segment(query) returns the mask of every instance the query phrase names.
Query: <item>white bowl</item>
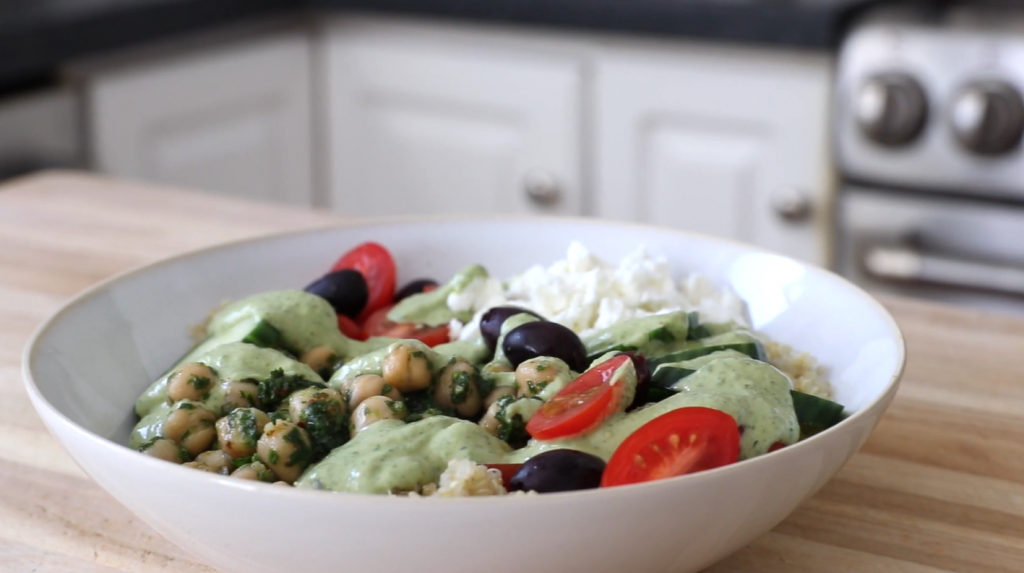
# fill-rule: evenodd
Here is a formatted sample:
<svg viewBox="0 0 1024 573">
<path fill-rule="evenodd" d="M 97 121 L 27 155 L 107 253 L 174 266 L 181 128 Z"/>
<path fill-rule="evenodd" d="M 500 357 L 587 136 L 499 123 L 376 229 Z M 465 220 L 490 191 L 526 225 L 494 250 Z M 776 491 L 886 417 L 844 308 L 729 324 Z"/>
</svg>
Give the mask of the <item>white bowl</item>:
<svg viewBox="0 0 1024 573">
<path fill-rule="evenodd" d="M 76 461 L 98 483 L 145 522 L 202 561 L 229 572 L 332 571 L 520 572 L 525 571 L 698 571 L 766 533 L 827 482 L 862 445 L 895 394 L 905 355 L 900 329 L 886 311 L 864 292 L 829 272 L 750 247 L 666 229 L 589 220 L 543 219 L 456 219 L 372 223 L 246 241 L 180 256 L 117 276 L 76 297 L 39 329 L 25 350 L 24 371 L 28 391 L 42 419 Z M 367 239 L 383 243 L 394 252 L 402 281 L 423 276 L 444 279 L 468 263 L 481 262 L 497 276 L 508 276 L 535 264 L 559 260 L 572 239 L 580 240 L 605 260 L 616 261 L 639 244 L 667 257 L 680 275 L 699 270 L 746 299 L 756 328 L 815 356 L 829 368 L 836 399 L 855 414 L 832 429 L 780 451 L 712 471 L 634 486 L 520 498 L 415 499 L 296 490 L 198 472 L 141 455 L 124 446 L 135 420 L 132 408 L 137 396 L 190 346 L 186 330 L 222 301 L 273 289 L 300 288 L 324 272 L 341 252 Z"/>
</svg>

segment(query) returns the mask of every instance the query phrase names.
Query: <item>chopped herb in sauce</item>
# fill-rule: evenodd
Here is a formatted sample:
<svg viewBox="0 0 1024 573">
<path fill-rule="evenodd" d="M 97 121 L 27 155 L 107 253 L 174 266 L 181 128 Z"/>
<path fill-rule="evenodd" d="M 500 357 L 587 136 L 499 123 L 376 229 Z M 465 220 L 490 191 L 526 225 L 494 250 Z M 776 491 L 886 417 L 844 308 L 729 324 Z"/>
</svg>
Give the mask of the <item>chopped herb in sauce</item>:
<svg viewBox="0 0 1024 573">
<path fill-rule="evenodd" d="M 284 440 L 294 446 L 294 450 L 290 456 L 286 464 L 288 466 L 305 466 L 310 460 L 312 455 L 312 451 L 307 441 L 304 437 L 301 429 L 294 427 L 284 435 Z M 272 450 L 272 453 L 277 453 Z"/>
<path fill-rule="evenodd" d="M 461 370 L 452 373 L 452 381 L 450 391 L 451 402 L 454 404 L 461 404 L 465 403 L 469 396 L 471 390 L 472 374 Z"/>
<path fill-rule="evenodd" d="M 268 409 L 278 404 L 295 391 L 305 388 L 312 387 L 322 388 L 327 387 L 324 383 L 305 379 L 300 375 L 286 375 L 281 368 L 272 371 L 269 377 L 259 382 L 257 397 L 263 404 Z"/>
</svg>

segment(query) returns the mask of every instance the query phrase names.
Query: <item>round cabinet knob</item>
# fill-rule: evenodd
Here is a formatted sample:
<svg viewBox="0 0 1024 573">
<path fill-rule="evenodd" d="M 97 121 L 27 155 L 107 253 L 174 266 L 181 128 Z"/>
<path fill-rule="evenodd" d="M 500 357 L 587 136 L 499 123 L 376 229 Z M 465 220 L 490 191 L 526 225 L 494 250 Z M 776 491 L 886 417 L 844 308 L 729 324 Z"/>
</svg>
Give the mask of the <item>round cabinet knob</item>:
<svg viewBox="0 0 1024 573">
<path fill-rule="evenodd" d="M 997 155 L 1005 153 L 1019 145 L 1024 131 L 1024 102 L 1018 90 L 1005 82 L 992 81 L 969 84 L 960 90 L 953 101 L 950 120 L 956 137 L 965 148 L 979 155 Z"/>
<path fill-rule="evenodd" d="M 908 74 L 891 73 L 872 76 L 860 87 L 853 102 L 856 121 L 862 132 L 870 139 L 879 144 L 891 147 L 903 146 L 915 140 L 923 129 L 928 115 L 928 104 L 923 90 L 918 82 Z"/>
<path fill-rule="evenodd" d="M 531 202 L 538 205 L 548 206 L 557 203 L 560 198 L 562 193 L 557 180 L 551 173 L 540 170 L 529 171 L 524 177 L 523 182 L 524 192 Z"/>
<path fill-rule="evenodd" d="M 772 203 L 773 207 L 777 215 L 786 222 L 793 223 L 798 223 L 803 222 L 809 219 L 813 212 L 813 203 L 809 196 L 805 193 L 796 189 L 788 189 L 774 195 Z"/>
</svg>

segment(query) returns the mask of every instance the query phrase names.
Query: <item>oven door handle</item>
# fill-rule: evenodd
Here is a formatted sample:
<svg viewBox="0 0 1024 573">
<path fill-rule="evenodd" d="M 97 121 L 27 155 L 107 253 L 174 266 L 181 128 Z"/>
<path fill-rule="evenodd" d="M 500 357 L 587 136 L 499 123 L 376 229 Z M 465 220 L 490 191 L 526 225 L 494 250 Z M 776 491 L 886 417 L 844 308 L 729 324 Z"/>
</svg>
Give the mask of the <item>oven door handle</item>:
<svg viewBox="0 0 1024 573">
<path fill-rule="evenodd" d="M 994 264 L 961 260 L 923 253 L 915 249 L 906 247 L 872 246 L 865 250 L 862 262 L 865 270 L 870 276 L 880 279 L 897 282 L 916 282 L 949 288 L 985 290 L 1024 297 L 1024 269 Z"/>
</svg>

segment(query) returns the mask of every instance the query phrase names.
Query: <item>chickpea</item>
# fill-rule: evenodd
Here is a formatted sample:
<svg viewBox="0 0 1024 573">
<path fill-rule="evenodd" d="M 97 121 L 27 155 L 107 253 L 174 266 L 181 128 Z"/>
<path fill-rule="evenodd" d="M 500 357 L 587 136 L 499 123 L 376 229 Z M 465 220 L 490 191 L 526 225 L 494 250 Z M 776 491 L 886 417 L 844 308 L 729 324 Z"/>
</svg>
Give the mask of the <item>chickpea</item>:
<svg viewBox="0 0 1024 573">
<path fill-rule="evenodd" d="M 461 358 L 454 358 L 440 373 L 435 390 L 435 400 L 443 408 L 455 410 L 459 416 L 466 418 L 476 415 L 482 407 L 482 398 L 480 394 L 480 376 L 477 370 L 473 365 Z"/>
<path fill-rule="evenodd" d="M 501 404 L 500 400 L 496 400 L 489 405 L 489 406 L 478 424 L 480 426 L 488 433 L 494 436 L 498 435 L 500 431 L 500 424 L 497 417 L 501 409 Z M 510 396 L 512 394 L 506 394 Z"/>
<path fill-rule="evenodd" d="M 270 483 L 282 483 L 277 481 L 277 476 L 260 461 L 255 461 L 244 465 L 233 471 L 229 477 L 240 479 L 259 481 Z"/>
<path fill-rule="evenodd" d="M 138 449 L 140 452 L 146 455 L 174 463 L 181 464 L 187 462 L 191 459 L 191 455 L 177 443 L 171 440 L 164 438 L 157 438 L 148 442 Z"/>
<path fill-rule="evenodd" d="M 186 364 L 177 371 L 171 374 L 168 380 L 168 395 L 173 402 L 184 400 L 200 401 L 209 396 L 209 392 L 218 381 L 216 373 L 210 368 L 204 364 L 195 362 Z"/>
<path fill-rule="evenodd" d="M 262 406 L 258 397 L 258 383 L 249 380 L 243 381 L 226 380 L 221 382 L 221 388 L 224 394 L 224 403 L 221 409 L 221 414 L 226 414 L 237 408 L 258 408 Z"/>
<path fill-rule="evenodd" d="M 331 413 L 338 417 L 342 417 L 348 412 L 340 394 L 332 388 L 319 388 L 311 387 L 292 392 L 287 401 L 290 420 L 302 427 L 307 420 L 307 416 L 310 405 L 319 402 L 327 402 Z"/>
<path fill-rule="evenodd" d="M 338 361 L 337 356 L 333 349 L 327 346 L 318 346 L 308 350 L 301 355 L 299 361 L 307 365 L 313 370 L 325 378 L 329 378 L 330 373 Z"/>
<path fill-rule="evenodd" d="M 226 455 L 236 459 L 251 456 L 256 452 L 257 443 L 262 434 L 263 428 L 271 421 L 265 412 L 254 408 L 240 408 L 219 419 L 216 423 L 218 441 L 221 449 Z"/>
<path fill-rule="evenodd" d="M 525 426 L 533 415 L 545 404 L 541 399 L 525 397 L 516 398 L 510 395 L 498 400 L 491 405 L 478 423 L 485 431 L 506 441 L 525 441 L 529 436 L 525 433 Z"/>
<path fill-rule="evenodd" d="M 569 373 L 569 366 L 563 361 L 555 358 L 545 357 L 537 357 L 522 362 L 515 371 L 515 377 L 518 388 L 518 395 L 524 397 L 532 397 L 541 393 L 545 388 L 559 377 Z"/>
<path fill-rule="evenodd" d="M 492 390 L 484 400 L 484 405 L 488 408 L 504 396 L 514 396 L 517 388 L 513 386 L 497 386 Z"/>
<path fill-rule="evenodd" d="M 194 456 L 208 449 L 216 435 L 214 424 L 217 416 L 211 411 L 200 404 L 189 401 L 182 401 L 177 406 L 168 416 L 163 425 L 163 437 L 179 443 L 190 455 Z"/>
<path fill-rule="evenodd" d="M 483 366 L 481 370 L 483 374 L 493 374 L 510 373 L 514 371 L 514 370 L 510 362 L 504 361 L 493 361 Z"/>
<path fill-rule="evenodd" d="M 431 365 L 424 350 L 408 344 L 397 344 L 391 349 L 383 360 L 382 375 L 385 382 L 404 394 L 427 388 L 431 381 Z"/>
<path fill-rule="evenodd" d="M 345 393 L 347 403 L 350 410 L 354 410 L 357 406 L 369 397 L 383 395 L 397 401 L 402 399 L 402 395 L 394 386 L 387 384 L 381 376 L 370 374 L 359 376 L 347 383 Z"/>
<path fill-rule="evenodd" d="M 408 413 L 404 402 L 393 400 L 385 396 L 373 396 L 363 401 L 354 411 L 351 417 L 349 427 L 350 433 L 353 437 L 375 423 L 385 419 L 404 419 Z"/>
<path fill-rule="evenodd" d="M 263 435 L 257 443 L 257 453 L 260 460 L 282 480 L 291 483 L 295 481 L 310 462 L 312 455 L 312 445 L 306 431 L 290 421 L 279 420 L 265 426 Z"/>
<path fill-rule="evenodd" d="M 217 450 L 211 450 L 198 455 L 195 460 L 183 465 L 196 469 L 224 475 L 229 475 L 234 469 L 234 465 L 231 457 L 223 451 Z"/>
<path fill-rule="evenodd" d="M 288 410 L 291 421 L 306 431 L 312 444 L 314 456 L 324 455 L 344 442 L 347 436 L 346 426 L 347 422 L 347 408 L 339 393 L 331 388 L 306 388 L 292 393 L 288 400 Z"/>
</svg>

